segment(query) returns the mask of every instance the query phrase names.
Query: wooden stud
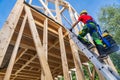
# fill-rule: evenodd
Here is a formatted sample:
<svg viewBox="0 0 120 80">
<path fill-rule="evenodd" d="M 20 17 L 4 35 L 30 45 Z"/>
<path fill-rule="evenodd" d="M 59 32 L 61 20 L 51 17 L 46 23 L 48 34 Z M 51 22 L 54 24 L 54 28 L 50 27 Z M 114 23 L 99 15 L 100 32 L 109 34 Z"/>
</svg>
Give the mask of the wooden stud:
<svg viewBox="0 0 120 80">
<path fill-rule="evenodd" d="M 14 49 L 12 53 L 12 54 L 8 67 L 5 75 L 4 80 L 9 80 L 10 78 L 10 77 L 13 67 L 15 61 L 16 55 L 17 57 L 17 53 L 19 46 L 22 36 L 24 29 L 27 17 L 27 16 L 26 14 L 22 24 L 17 38 Z"/>
<path fill-rule="evenodd" d="M 16 26 L 18 22 L 19 18 L 23 8 L 23 4 L 24 0 L 18 0 L 15 5 L 8 18 L 0 32 L 0 67 L 2 64 L 2 62 L 4 58 L 5 54 L 9 44 L 13 34 Z M 6 33 L 7 31 L 7 35 Z"/>
<path fill-rule="evenodd" d="M 44 31 L 43 36 L 43 46 L 45 53 L 44 53 L 46 57 L 47 60 L 48 58 L 48 19 L 46 17 L 46 20 L 44 22 L 44 29 L 43 33 Z M 43 69 L 41 72 L 41 80 L 45 80 L 45 74 L 43 73 Z"/>
<path fill-rule="evenodd" d="M 29 7 L 25 6 L 25 10 L 28 16 L 28 21 L 30 28 L 33 38 L 37 52 L 40 63 L 43 70 L 45 74 L 46 79 L 49 80 L 53 80 L 52 75 L 50 71 L 50 69 L 46 58 L 44 54 L 44 48 L 43 48 L 39 37 L 35 23 L 33 18 Z"/>
<path fill-rule="evenodd" d="M 61 14 L 66 21 L 71 27 L 72 25 L 68 19 L 62 14 Z"/>
<path fill-rule="evenodd" d="M 60 27 L 58 31 L 59 33 L 60 49 L 61 53 L 62 64 L 64 77 L 65 80 L 70 80 L 69 72 L 67 60 L 66 54 L 64 41 L 62 32 L 62 28 Z"/>
<path fill-rule="evenodd" d="M 72 21 L 72 23 L 76 22 L 75 17 L 74 17 L 72 9 L 70 5 L 69 4 L 69 8 L 67 9 L 69 9 L 69 13 Z M 79 31 L 77 27 L 76 27 L 74 27 L 76 35 L 77 33 L 78 35 Z"/>
<path fill-rule="evenodd" d="M 51 12 L 48 8 L 43 1 L 44 0 L 39 0 L 43 6 L 47 11 L 54 20 L 56 20 L 52 13 Z"/>
<path fill-rule="evenodd" d="M 49 59 L 47 58 L 48 52 L 48 19 L 46 17 L 46 20 L 44 22 L 44 29 L 43 33 L 44 31 L 43 36 L 43 46 L 45 53 L 46 59 Z"/>
<path fill-rule="evenodd" d="M 45 5 L 48 6 L 48 0 L 45 0 Z M 45 14 L 48 15 L 48 13 L 46 9 L 45 10 Z M 53 11 L 52 9 L 51 12 Z M 54 10 L 54 12 L 55 12 L 55 11 Z"/>
<path fill-rule="evenodd" d="M 29 64 L 38 56 L 36 55 L 33 57 L 26 63 L 18 70 L 17 71 L 16 73 L 15 71 L 15 78 L 14 76 L 13 80 L 17 77 L 17 74 L 22 70 Z"/>
<path fill-rule="evenodd" d="M 58 0 L 55 0 L 56 13 L 57 21 L 57 23 L 58 21 L 61 25 L 62 23 L 60 12 Z"/>
<path fill-rule="evenodd" d="M 21 56 L 25 54 L 24 53 L 29 49 L 25 49 L 20 53 L 17 54 L 21 54 L 17 57 L 16 58 L 15 63 L 21 58 L 19 57 L 23 57 Z"/>
<path fill-rule="evenodd" d="M 29 4 L 31 5 L 32 4 L 32 0 L 29 0 Z"/>
<path fill-rule="evenodd" d="M 82 69 L 82 65 L 79 57 L 78 50 L 77 50 L 75 45 L 72 39 L 71 40 L 69 35 L 70 43 L 70 44 L 72 52 L 73 57 L 76 70 L 76 76 L 77 80 L 85 80 L 84 73 Z"/>
</svg>

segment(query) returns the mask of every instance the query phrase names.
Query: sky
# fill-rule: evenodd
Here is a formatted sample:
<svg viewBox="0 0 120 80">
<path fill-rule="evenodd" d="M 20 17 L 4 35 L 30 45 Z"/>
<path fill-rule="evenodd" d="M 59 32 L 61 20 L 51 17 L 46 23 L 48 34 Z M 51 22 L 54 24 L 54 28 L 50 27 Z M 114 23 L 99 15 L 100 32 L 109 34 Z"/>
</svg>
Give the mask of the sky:
<svg viewBox="0 0 120 80">
<path fill-rule="evenodd" d="M 95 20 L 97 20 L 97 16 L 100 16 L 98 14 L 101 7 L 115 4 L 119 4 L 120 6 L 120 0 L 65 0 L 68 2 L 75 8 L 73 9 L 77 9 L 76 10 L 79 14 L 81 10 L 86 9 L 90 15 L 92 15 Z M 0 0 L 0 29 L 1 29 L 8 16 L 14 5 L 16 1 L 17 0 Z M 36 2 L 38 5 L 38 0 L 33 0 L 35 4 Z"/>
</svg>

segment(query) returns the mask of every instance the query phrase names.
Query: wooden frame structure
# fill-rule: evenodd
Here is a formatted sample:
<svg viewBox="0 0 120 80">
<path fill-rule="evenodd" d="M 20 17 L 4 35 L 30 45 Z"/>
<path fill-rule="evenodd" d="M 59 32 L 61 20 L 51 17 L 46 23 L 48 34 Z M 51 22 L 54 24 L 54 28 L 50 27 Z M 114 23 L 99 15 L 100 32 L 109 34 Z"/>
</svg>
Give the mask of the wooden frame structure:
<svg viewBox="0 0 120 80">
<path fill-rule="evenodd" d="M 65 80 L 71 80 L 71 78 L 69 72 L 71 69 L 75 68 L 76 76 L 77 80 L 85 80 L 84 72 L 82 68 L 82 66 L 86 66 L 87 69 L 89 74 L 90 80 L 94 80 L 95 75 L 95 71 L 98 73 L 100 80 L 104 80 L 103 76 L 94 68 L 91 72 L 88 62 L 89 61 L 84 54 L 79 51 L 78 50 L 75 45 L 73 41 L 69 38 L 69 34 L 62 25 L 65 24 L 62 22 L 67 21 L 65 22 L 70 23 L 70 22 L 64 15 L 63 13 L 66 9 L 67 10 L 70 16 L 68 17 L 71 18 L 72 23 L 74 23 L 78 16 L 78 15 L 73 7 L 67 2 L 63 0 L 45 0 L 45 3 L 43 0 L 39 0 L 42 6 L 42 7 L 34 5 L 31 4 L 32 0 L 29 1 L 30 6 L 23 1 L 25 0 L 17 0 L 17 1 L 7 20 L 4 25 L 0 32 L 0 65 L 1 67 L 0 72 L 0 76 L 1 80 L 53 80 L 57 80 L 59 75 L 63 75 Z M 48 6 L 49 2 L 55 5 L 55 10 L 49 9 Z M 78 32 L 78 30 L 76 26 L 74 31 Z M 114 67 L 111 61 L 109 59 L 110 65 L 111 63 L 114 69 Z M 40 10 L 44 11 L 43 12 L 43 13 L 39 11 Z M 55 15 L 52 14 L 55 13 Z M 81 26 L 80 23 L 79 26 Z"/>
</svg>

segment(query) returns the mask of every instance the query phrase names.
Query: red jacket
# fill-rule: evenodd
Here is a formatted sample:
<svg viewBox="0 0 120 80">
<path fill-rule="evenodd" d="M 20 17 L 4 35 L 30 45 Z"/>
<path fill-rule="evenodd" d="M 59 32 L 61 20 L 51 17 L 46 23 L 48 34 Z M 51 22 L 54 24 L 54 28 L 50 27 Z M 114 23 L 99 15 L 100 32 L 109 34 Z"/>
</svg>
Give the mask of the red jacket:
<svg viewBox="0 0 120 80">
<path fill-rule="evenodd" d="M 82 21 L 85 25 L 88 20 L 93 20 L 93 19 L 90 15 L 84 14 L 83 14 L 79 16 L 78 21 Z"/>
</svg>

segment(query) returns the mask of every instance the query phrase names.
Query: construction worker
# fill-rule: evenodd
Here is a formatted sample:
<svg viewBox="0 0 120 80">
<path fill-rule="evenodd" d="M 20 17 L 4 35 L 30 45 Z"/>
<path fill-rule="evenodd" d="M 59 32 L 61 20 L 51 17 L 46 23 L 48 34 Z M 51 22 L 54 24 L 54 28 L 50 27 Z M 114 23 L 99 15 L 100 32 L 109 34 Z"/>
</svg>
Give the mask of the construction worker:
<svg viewBox="0 0 120 80">
<path fill-rule="evenodd" d="M 105 58 L 107 55 L 105 52 L 103 44 L 101 40 L 100 39 L 99 35 L 97 31 L 97 25 L 94 21 L 92 17 L 89 15 L 88 14 L 86 10 L 82 10 L 84 11 L 81 11 L 80 15 L 77 21 L 73 24 L 71 29 L 69 30 L 72 31 L 72 30 L 80 21 L 84 23 L 83 29 L 80 31 L 79 32 L 78 38 L 86 47 L 91 48 L 92 46 L 92 44 L 88 41 L 86 40 L 88 39 L 84 39 L 84 35 L 85 37 L 87 33 L 90 33 L 91 36 L 95 45 L 96 45 L 96 47 L 98 50 L 100 56 L 98 57 L 101 58 Z"/>
</svg>

